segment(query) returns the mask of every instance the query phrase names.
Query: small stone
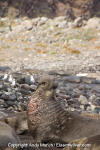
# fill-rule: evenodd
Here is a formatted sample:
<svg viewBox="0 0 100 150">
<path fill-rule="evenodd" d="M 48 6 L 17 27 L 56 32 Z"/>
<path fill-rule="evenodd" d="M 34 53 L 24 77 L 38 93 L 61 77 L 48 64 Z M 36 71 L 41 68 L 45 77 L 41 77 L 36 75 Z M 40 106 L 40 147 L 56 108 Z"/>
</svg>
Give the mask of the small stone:
<svg viewBox="0 0 100 150">
<path fill-rule="evenodd" d="M 27 84 L 21 84 L 21 88 L 28 90 L 30 90 L 30 86 Z"/>
<path fill-rule="evenodd" d="M 67 94 L 65 97 L 66 100 L 69 100 L 70 98 L 69 94 L 68 96 Z"/>
<path fill-rule="evenodd" d="M 51 32 L 55 30 L 54 26 L 51 25 L 49 28 L 49 32 L 50 30 Z M 50 40 L 50 44 L 51 42 L 52 41 L 54 40 Z"/>
<path fill-rule="evenodd" d="M 34 82 L 35 84 L 35 80 L 33 76 L 31 75 L 32 76 L 29 75 L 25 77 L 25 83 L 29 85 L 33 84 Z"/>
<path fill-rule="evenodd" d="M 93 102 L 96 106 L 100 106 L 100 97 L 96 97 Z"/>
<path fill-rule="evenodd" d="M 100 80 L 95 80 L 91 83 L 96 84 L 100 84 Z"/>
<path fill-rule="evenodd" d="M 0 99 L 0 105 L 3 105 L 4 104 L 4 100 L 2 99 Z"/>
<path fill-rule="evenodd" d="M 23 23 L 23 27 L 24 27 L 28 30 L 32 30 L 33 26 L 32 22 L 28 20 L 25 20 Z"/>
<path fill-rule="evenodd" d="M 77 17 L 79 18 L 76 18 L 73 24 L 74 27 L 81 27 L 83 25 L 83 21 L 82 17 Z"/>
<path fill-rule="evenodd" d="M 80 83 L 80 77 L 74 76 L 67 76 L 69 77 L 64 77 L 65 82 L 66 81 L 73 82 Z"/>
<path fill-rule="evenodd" d="M 37 87 L 36 85 L 30 85 L 30 89 L 31 91 L 35 91 Z"/>
<path fill-rule="evenodd" d="M 30 19 L 32 20 L 32 24 L 35 26 L 37 26 L 38 22 L 40 21 L 40 17 L 36 17 L 38 18 Z"/>
<path fill-rule="evenodd" d="M 68 28 L 73 28 L 74 26 L 72 22 L 68 22 Z"/>
<path fill-rule="evenodd" d="M 92 94 L 94 95 L 91 95 L 89 99 L 90 101 L 94 101 L 96 99 L 96 95 Z"/>
<path fill-rule="evenodd" d="M 87 98 L 85 96 L 81 95 L 80 96 L 78 99 L 79 102 L 84 105 L 87 104 L 88 104 Z"/>
<path fill-rule="evenodd" d="M 65 28 L 67 24 L 67 23 L 66 19 L 65 21 L 59 23 L 58 26 L 60 28 Z"/>
<path fill-rule="evenodd" d="M 94 105 L 90 102 L 89 101 L 90 107 L 89 106 L 87 110 L 89 110 L 94 111 L 96 107 L 95 105 Z"/>
<path fill-rule="evenodd" d="M 33 29 L 33 25 L 31 23 L 27 28 L 27 30 L 32 30 Z"/>
<path fill-rule="evenodd" d="M 93 78 L 81 77 L 81 82 L 89 84 L 93 84 L 92 83 L 94 79 Z"/>
<path fill-rule="evenodd" d="M 9 96 L 9 100 L 13 100 L 13 101 L 17 99 L 16 95 L 14 94 L 13 94 Z"/>
<path fill-rule="evenodd" d="M 85 27 L 85 28 L 90 29 L 91 28 L 95 28 L 93 29 L 99 28 L 100 24 L 100 19 L 95 17 L 94 18 L 90 18 L 88 21 L 86 26 Z"/>
<path fill-rule="evenodd" d="M 8 79 L 8 80 L 11 84 L 13 82 L 13 78 L 11 74 Z"/>
<path fill-rule="evenodd" d="M 12 69 L 8 66 L 0 66 L 0 71 L 6 72 L 5 71 L 11 70 Z"/>
<path fill-rule="evenodd" d="M 8 106 L 10 106 L 14 105 L 14 102 L 12 101 L 8 101 L 6 102 Z"/>
<path fill-rule="evenodd" d="M 7 108 L 7 110 L 12 111 L 15 109 L 11 106 Z"/>
<path fill-rule="evenodd" d="M 20 103 L 18 103 L 18 107 L 17 105 L 18 109 L 18 111 L 21 111 L 19 112 L 23 111 L 23 109 Z"/>
<path fill-rule="evenodd" d="M 3 78 L 1 79 L 6 80 L 7 80 L 8 76 L 8 74 L 4 74 Z"/>
<path fill-rule="evenodd" d="M 84 105 L 80 105 L 80 107 L 83 111 L 84 109 Z"/>
<path fill-rule="evenodd" d="M 6 92 L 2 94 L 1 98 L 5 100 L 8 100 L 9 98 L 9 94 L 10 93 Z"/>
<path fill-rule="evenodd" d="M 0 90 L 4 89 L 3 88 L 3 85 L 0 85 Z"/>
<path fill-rule="evenodd" d="M 45 24 L 48 19 L 45 17 L 41 17 L 40 22 L 39 20 L 39 25 L 41 25 Z"/>
<path fill-rule="evenodd" d="M 84 90 L 85 86 L 81 84 L 79 85 L 78 86 L 79 91 L 80 90 Z"/>
<path fill-rule="evenodd" d="M 4 84 L 2 88 L 4 91 L 8 91 L 9 87 L 10 87 L 8 83 L 4 83 Z"/>
<path fill-rule="evenodd" d="M 7 114 L 2 111 L 0 111 L 0 119 L 7 116 Z"/>
<path fill-rule="evenodd" d="M 100 107 L 95 107 L 94 112 L 95 113 L 96 113 L 100 114 Z"/>
<path fill-rule="evenodd" d="M 91 106 L 89 104 L 85 104 L 84 107 L 85 112 L 88 108 L 89 107 Z"/>
<path fill-rule="evenodd" d="M 88 76 L 88 74 L 86 73 L 79 73 L 75 75 L 81 77 Z"/>
</svg>

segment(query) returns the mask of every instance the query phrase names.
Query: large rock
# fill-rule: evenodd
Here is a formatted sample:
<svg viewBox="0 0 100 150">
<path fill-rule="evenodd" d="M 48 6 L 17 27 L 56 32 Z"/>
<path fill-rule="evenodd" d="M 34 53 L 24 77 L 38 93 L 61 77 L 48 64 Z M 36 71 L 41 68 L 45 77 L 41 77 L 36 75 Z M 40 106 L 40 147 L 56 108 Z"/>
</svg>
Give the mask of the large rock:
<svg viewBox="0 0 100 150">
<path fill-rule="evenodd" d="M 68 19 L 75 19 L 77 17 L 81 16 L 86 19 L 90 18 L 92 15 L 94 4 L 94 0 L 65 0 L 64 2 L 58 1 L 56 4 L 56 15 L 67 15 Z"/>
<path fill-rule="evenodd" d="M 0 112 L 0 120 L 6 123 L 10 126 L 15 130 L 17 134 L 23 134 L 24 132 L 28 132 L 27 117 L 27 115 L 26 111 L 22 111 L 24 112 L 11 113 L 13 114 L 9 113 L 9 114 L 2 112 Z"/>
<path fill-rule="evenodd" d="M 91 137 L 87 138 L 83 138 L 78 140 L 73 141 L 68 145 L 72 144 L 70 145 L 75 145 L 73 147 L 69 146 L 66 147 L 62 150 L 84 150 L 82 149 L 89 150 L 100 150 L 100 135 L 98 135 Z"/>
<path fill-rule="evenodd" d="M 88 28 L 95 29 L 100 27 L 100 19 L 95 17 L 94 18 L 90 18 L 88 21 L 86 26 L 84 27 L 88 29 L 90 29 Z"/>
<path fill-rule="evenodd" d="M 1 149 L 6 150 L 4 149 L 9 148 L 9 150 L 11 149 L 11 144 L 18 144 L 20 141 L 14 130 L 8 125 L 5 123 L 1 121 L 0 122 L 0 150 L 3 150 Z M 15 148 L 13 149 L 15 150 Z"/>
<path fill-rule="evenodd" d="M 95 9 L 94 9 L 97 5 L 98 2 L 99 4 L 99 0 L 61 0 L 63 1 L 59 0 L 34 0 L 36 1 L 31 0 L 27 1 L 28 0 L 22 0 L 20 3 L 20 0 L 15 0 L 14 2 L 8 1 L 8 6 L 6 2 L 5 6 L 3 2 L 0 2 L 0 8 L 4 8 L 0 10 L 3 10 L 0 13 L 1 15 L 1 16 L 5 14 L 3 13 L 1 13 L 3 11 L 7 12 L 7 7 L 12 5 L 19 10 L 19 14 L 22 15 L 26 15 L 30 17 L 43 16 L 53 17 L 58 16 L 67 15 L 68 19 L 75 19 L 77 17 L 82 16 L 87 19 L 91 17 Z M 6 1 L 7 3 L 7 0 Z M 99 11 L 99 8 L 98 9 Z"/>
</svg>

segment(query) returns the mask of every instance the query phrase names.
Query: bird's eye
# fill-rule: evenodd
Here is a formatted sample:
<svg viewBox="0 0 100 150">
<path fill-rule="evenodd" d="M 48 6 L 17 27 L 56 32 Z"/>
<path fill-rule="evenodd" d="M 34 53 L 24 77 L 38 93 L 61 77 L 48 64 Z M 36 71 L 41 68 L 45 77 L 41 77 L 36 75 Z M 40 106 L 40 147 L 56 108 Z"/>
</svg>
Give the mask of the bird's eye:
<svg viewBox="0 0 100 150">
<path fill-rule="evenodd" d="M 40 82 L 39 85 L 45 85 L 47 83 L 45 82 Z"/>
<path fill-rule="evenodd" d="M 47 83 L 45 82 L 40 83 L 43 85 L 44 85 Z"/>
</svg>

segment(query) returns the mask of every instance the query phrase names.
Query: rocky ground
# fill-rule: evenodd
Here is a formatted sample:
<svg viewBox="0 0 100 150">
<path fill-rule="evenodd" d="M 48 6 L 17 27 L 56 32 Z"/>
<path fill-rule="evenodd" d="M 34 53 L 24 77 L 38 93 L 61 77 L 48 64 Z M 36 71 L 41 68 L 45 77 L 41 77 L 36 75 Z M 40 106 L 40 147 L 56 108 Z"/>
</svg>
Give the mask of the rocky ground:
<svg viewBox="0 0 100 150">
<path fill-rule="evenodd" d="M 38 83 L 39 78 L 42 76 L 46 76 L 48 75 L 54 78 L 58 83 L 58 89 L 57 87 L 55 98 L 61 101 L 62 106 L 64 109 L 73 111 L 75 110 L 81 113 L 86 113 L 91 114 L 95 117 L 94 113 L 99 116 L 100 112 L 100 26 L 100 18 L 92 18 L 87 21 L 82 20 L 82 18 L 78 18 L 73 22 L 68 22 L 66 17 L 61 17 L 57 17 L 53 19 L 49 19 L 45 17 L 40 17 L 32 19 L 25 18 L 18 18 L 11 21 L 7 18 L 1 18 L 0 23 L 0 111 L 3 112 L 5 110 L 19 112 L 26 111 L 27 105 L 28 100 L 32 93 L 36 90 Z M 0 117 L 2 117 L 2 113 L 1 113 Z"/>
<path fill-rule="evenodd" d="M 73 111 L 75 110 L 81 112 L 95 113 L 100 114 L 100 78 L 99 80 L 96 76 L 95 78 L 83 76 L 85 75 L 84 73 L 82 77 L 81 74 L 73 75 L 67 74 L 63 74 L 51 71 L 47 72 L 40 72 L 32 70 L 23 70 L 23 74 L 20 70 L 20 72 L 13 72 L 11 71 L 10 68 L 5 67 L 6 68 L 4 69 L 9 69 L 7 72 L 1 72 L 0 77 L 0 103 L 0 108 L 1 110 L 18 111 L 26 111 L 27 109 L 27 104 L 28 100 L 31 95 L 36 89 L 38 85 L 38 80 L 42 77 L 46 78 L 44 77 L 48 76 L 48 75 L 56 80 L 58 84 L 58 88 L 57 88 L 55 97 L 56 99 L 61 101 L 62 106 L 64 109 Z M 2 67 L 0 68 L 3 69 L 4 67 Z"/>
<path fill-rule="evenodd" d="M 13 69 L 11 70 L 20 70 L 20 67 L 43 70 L 47 71 L 54 70 L 65 70 L 63 71 L 69 73 L 88 72 L 96 72 L 100 71 L 100 63 L 99 65 L 100 57 L 100 30 L 99 26 L 100 22 L 99 18 L 93 18 L 88 21 L 89 22 L 84 21 L 83 22 L 81 18 L 76 19 L 74 22 L 67 22 L 66 17 L 58 17 L 54 19 L 49 19 L 45 17 L 41 17 L 41 18 L 30 19 L 26 18 L 22 18 L 13 20 L 11 24 L 12 25 L 10 28 L 10 23 L 8 19 L 6 18 L 1 18 L 0 29 L 0 65 L 7 65 Z M 83 24 L 82 28 L 80 26 Z"/>
</svg>

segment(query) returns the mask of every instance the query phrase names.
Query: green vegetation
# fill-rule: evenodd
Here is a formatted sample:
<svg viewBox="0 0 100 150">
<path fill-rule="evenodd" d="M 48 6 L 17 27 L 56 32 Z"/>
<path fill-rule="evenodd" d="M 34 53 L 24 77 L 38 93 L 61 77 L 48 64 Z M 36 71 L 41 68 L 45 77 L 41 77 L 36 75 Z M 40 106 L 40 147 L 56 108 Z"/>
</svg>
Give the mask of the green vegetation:
<svg viewBox="0 0 100 150">
<path fill-rule="evenodd" d="M 51 51 L 50 53 L 51 55 L 55 55 L 56 53 L 56 51 Z"/>
<path fill-rule="evenodd" d="M 77 39 L 88 41 L 89 41 L 97 37 L 95 28 L 94 30 L 92 29 L 86 29 L 78 28 L 80 29 L 76 29 L 76 31 L 69 35 L 67 37 L 68 44 L 70 44 L 70 40 Z M 75 30 L 75 29 L 74 28 L 74 30 Z"/>
<path fill-rule="evenodd" d="M 0 21 L 0 27 L 6 27 L 6 23 L 4 21 Z"/>
</svg>

